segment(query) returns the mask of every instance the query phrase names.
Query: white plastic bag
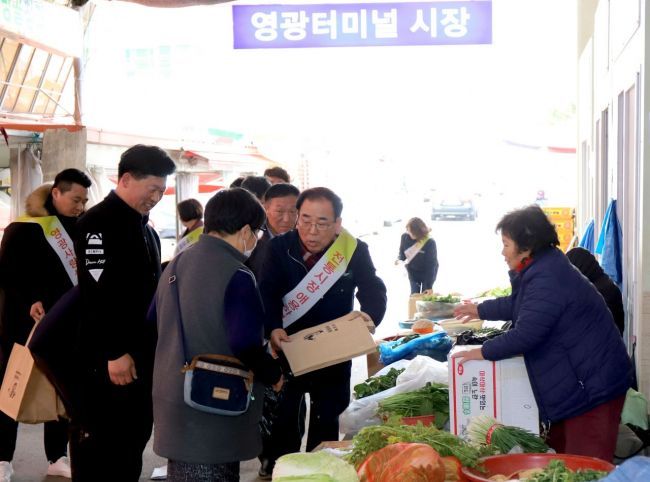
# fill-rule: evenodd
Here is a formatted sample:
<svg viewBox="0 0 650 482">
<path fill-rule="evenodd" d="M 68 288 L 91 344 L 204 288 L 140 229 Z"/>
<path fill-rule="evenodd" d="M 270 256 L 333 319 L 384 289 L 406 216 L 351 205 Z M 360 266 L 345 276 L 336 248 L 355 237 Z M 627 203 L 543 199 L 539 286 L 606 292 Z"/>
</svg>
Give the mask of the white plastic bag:
<svg viewBox="0 0 650 482">
<path fill-rule="evenodd" d="M 400 369 L 405 367 L 405 371 L 398 376 L 395 387 L 364 398 L 352 401 L 346 409 L 339 417 L 339 427 L 341 432 L 350 435 L 354 435 L 362 428 L 366 426 L 381 424 L 381 420 L 377 415 L 379 401 L 396 394 L 413 391 L 423 387 L 430 382 L 448 384 L 448 370 L 446 362 L 440 362 L 425 356 L 418 356 L 411 360 L 399 360 L 383 368 L 375 376 L 386 374 L 391 368 Z"/>
</svg>

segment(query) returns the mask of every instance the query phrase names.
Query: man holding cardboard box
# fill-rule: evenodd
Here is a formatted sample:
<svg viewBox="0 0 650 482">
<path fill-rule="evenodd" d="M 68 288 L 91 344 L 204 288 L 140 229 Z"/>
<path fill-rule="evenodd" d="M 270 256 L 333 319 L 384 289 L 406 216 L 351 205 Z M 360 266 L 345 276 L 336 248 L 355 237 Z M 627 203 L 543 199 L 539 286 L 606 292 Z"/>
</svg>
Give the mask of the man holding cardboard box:
<svg viewBox="0 0 650 482">
<path fill-rule="evenodd" d="M 385 314 L 387 298 L 385 284 L 377 275 L 366 244 L 350 235 L 341 225 L 342 201 L 336 194 L 327 188 L 319 187 L 304 191 L 297 200 L 298 218 L 296 229 L 271 240 L 260 278 L 260 288 L 267 313 L 266 330 L 275 351 L 282 351 L 283 343 L 291 343 L 291 335 L 301 331 L 344 316 L 353 310 L 355 293 L 360 304 L 363 316 L 378 325 Z M 298 376 L 288 378 L 278 409 L 278 417 L 273 426 L 273 461 L 283 454 L 300 451 L 299 407 L 305 393 L 310 393 L 310 417 L 307 450 L 311 450 L 323 441 L 339 439 L 338 415 L 349 405 L 351 361 L 346 361 Z"/>
</svg>

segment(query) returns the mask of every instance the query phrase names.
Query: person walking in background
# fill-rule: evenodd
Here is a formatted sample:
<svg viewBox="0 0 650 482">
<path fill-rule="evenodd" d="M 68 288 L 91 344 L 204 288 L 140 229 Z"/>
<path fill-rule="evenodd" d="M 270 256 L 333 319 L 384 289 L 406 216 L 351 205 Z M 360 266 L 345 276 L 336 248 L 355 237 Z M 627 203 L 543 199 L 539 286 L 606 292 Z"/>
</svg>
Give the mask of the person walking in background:
<svg viewBox="0 0 650 482">
<path fill-rule="evenodd" d="M 191 198 L 178 203 L 177 208 L 178 215 L 181 222 L 185 229 L 180 238 L 175 251 L 175 255 L 187 248 L 189 246 L 195 243 L 203 232 L 203 207 L 198 200 Z"/>
<path fill-rule="evenodd" d="M 411 290 L 411 294 L 420 293 L 431 289 L 436 279 L 439 265 L 437 257 L 437 248 L 434 239 L 430 237 L 430 233 L 431 229 L 427 227 L 423 220 L 417 217 L 409 219 L 406 225 L 406 232 L 401 236 L 397 265 L 401 261 L 405 263 Z"/>
<path fill-rule="evenodd" d="M 340 317 L 353 311 L 355 294 L 361 310 L 378 326 L 386 311 L 386 286 L 377 275 L 366 243 L 355 238 L 342 227 L 342 201 L 333 191 L 323 186 L 302 191 L 297 201 L 298 217 L 296 229 L 272 239 L 260 278 L 260 289 L 266 312 L 266 332 L 276 353 L 282 351 L 282 342 L 290 342 L 290 335 L 300 331 Z M 310 451 L 323 441 L 339 439 L 339 416 L 350 402 L 351 361 L 347 361 L 299 376 L 288 378 L 279 403 L 271 437 L 268 472 L 272 473 L 274 462 L 282 455 L 300 450 L 301 443 L 300 406 L 306 393 L 310 393 L 310 415 L 306 450 Z M 314 293 L 312 284 L 307 285 L 312 276 L 319 278 L 318 292 L 310 296 L 309 302 L 294 310 L 287 310 L 285 305 L 297 294 Z M 330 269 L 335 264 L 342 269 Z"/>
<path fill-rule="evenodd" d="M 624 344 L 605 302 L 594 286 L 573 267 L 565 255 L 557 248 L 559 241 L 555 228 L 538 205 L 531 206 L 506 214 L 497 225 L 503 244 L 502 253 L 510 271 L 512 295 L 476 304 L 462 304 L 455 308 L 454 315 L 459 318 L 512 321 L 512 329 L 485 342 L 482 346 L 452 355 L 461 364 L 474 360 L 496 361 L 523 355 L 529 379 L 539 410 L 540 421 L 548 431 L 547 444 L 558 452 L 595 457 L 611 462 L 616 444 L 621 413 L 627 390 L 631 386 L 633 369 Z"/>
<path fill-rule="evenodd" d="M 593 254 L 584 248 L 577 247 L 570 250 L 566 254 L 569 260 L 596 288 L 603 297 L 613 316 L 614 321 L 622 336 L 625 326 L 625 317 L 621 291 L 608 275 L 604 271 Z"/>
<path fill-rule="evenodd" d="M 154 371 L 153 393 L 155 426 L 154 449 L 158 455 L 168 458 L 167 480 L 171 482 L 239 481 L 239 461 L 256 457 L 262 449 L 259 427 L 265 384 L 278 392 L 283 382 L 280 365 L 268 352 L 264 343 L 264 311 L 254 276 L 244 263 L 255 246 L 265 219 L 264 209 L 252 194 L 242 188 L 219 191 L 206 205 L 205 232 L 193 248 L 182 253 L 171 262 L 159 284 L 156 296 L 158 335 Z M 184 361 L 184 343 L 188 360 L 199 354 L 225 355 L 237 358 L 254 373 L 253 398 L 247 410 L 239 416 L 228 416 L 202 412 L 184 403 L 184 375 L 181 371 Z M 182 333 L 178 313 L 182 314 Z"/>
<path fill-rule="evenodd" d="M 81 481 L 112 481 L 137 482 L 142 468 L 142 453 L 151 435 L 153 418 L 151 396 L 153 364 L 156 339 L 155 326 L 145 321 L 160 275 L 160 241 L 155 231 L 147 224 L 150 211 L 161 200 L 166 188 L 166 178 L 175 171 L 175 164 L 165 151 L 155 146 L 135 145 L 122 154 L 118 167 L 118 185 L 103 201 L 88 211 L 79 222 L 75 248 L 79 262 L 79 279 L 81 311 L 80 343 L 81 359 L 79 363 L 84 367 L 83 412 L 71 440 L 71 456 L 73 460 L 73 479 Z"/>
<path fill-rule="evenodd" d="M 276 166 L 267 169 L 264 171 L 264 175 L 271 184 L 274 185 L 280 183 L 290 183 L 290 177 L 287 171 L 281 167 Z"/>
<path fill-rule="evenodd" d="M 65 292 L 77 284 L 77 273 L 73 242 L 78 218 L 84 211 L 91 182 L 87 175 L 79 170 L 70 168 L 57 173 L 53 184 L 43 185 L 30 194 L 26 201 L 26 216 L 7 226 L 0 248 L 0 287 L 5 291 L 5 301 L 0 334 L 0 381 L 4 375 L 6 365 L 14 343 L 25 344 L 35 322 L 39 321 Z M 71 477 L 71 470 L 67 459 L 68 423 L 64 420 L 44 423 L 44 441 L 45 451 L 49 464 L 46 475 Z M 18 423 L 0 411 L 0 482 L 9 482 L 13 471 L 11 463 L 16 445 Z"/>
</svg>

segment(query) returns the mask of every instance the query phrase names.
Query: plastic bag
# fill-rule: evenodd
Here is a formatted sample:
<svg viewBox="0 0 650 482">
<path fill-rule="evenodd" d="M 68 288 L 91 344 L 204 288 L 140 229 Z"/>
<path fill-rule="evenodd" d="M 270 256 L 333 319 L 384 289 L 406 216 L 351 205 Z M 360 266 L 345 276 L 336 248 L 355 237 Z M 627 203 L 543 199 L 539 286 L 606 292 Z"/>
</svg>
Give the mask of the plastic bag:
<svg viewBox="0 0 650 482">
<path fill-rule="evenodd" d="M 648 402 L 643 394 L 630 388 L 627 393 L 621 416 L 621 423 L 626 424 L 630 424 L 645 430 L 648 430 Z"/>
<path fill-rule="evenodd" d="M 400 360 L 382 369 L 375 375 L 382 375 L 386 373 L 392 368 L 398 369 L 405 368 L 404 372 L 398 376 L 395 387 L 364 398 L 352 401 L 339 418 L 340 432 L 350 435 L 356 434 L 362 427 L 381 424 L 381 420 L 377 415 L 379 401 L 392 395 L 416 390 L 423 387 L 429 382 L 448 383 L 448 370 L 446 362 L 440 362 L 425 356 L 419 356 L 412 360 Z"/>
<path fill-rule="evenodd" d="M 361 465 L 358 470 L 359 477 L 361 482 L 390 482 L 398 480 L 405 480 L 427 482 L 445 482 L 445 467 L 438 452 L 430 446 L 422 443 L 395 443 L 384 447 L 377 451 L 370 454 Z"/>
<path fill-rule="evenodd" d="M 439 361 L 446 361 L 447 357 L 452 345 L 451 339 L 446 332 L 436 332 L 429 334 L 423 335 L 404 343 L 398 340 L 382 343 L 378 347 L 380 355 L 380 360 L 384 365 L 388 365 L 400 359 L 411 359 L 418 355 L 425 355 L 433 358 Z"/>
</svg>

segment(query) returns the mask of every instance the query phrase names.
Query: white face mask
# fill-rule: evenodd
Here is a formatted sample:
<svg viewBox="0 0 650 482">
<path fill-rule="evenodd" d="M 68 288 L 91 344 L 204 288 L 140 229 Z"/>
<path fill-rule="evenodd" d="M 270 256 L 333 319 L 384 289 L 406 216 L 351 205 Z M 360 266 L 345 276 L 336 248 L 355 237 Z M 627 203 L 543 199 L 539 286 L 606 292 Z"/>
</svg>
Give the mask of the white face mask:
<svg viewBox="0 0 650 482">
<path fill-rule="evenodd" d="M 247 260 L 250 257 L 255 248 L 257 244 L 257 237 L 254 244 L 252 248 L 249 250 L 246 249 L 246 240 L 245 238 L 243 239 L 244 249 L 243 254 Z"/>
</svg>

